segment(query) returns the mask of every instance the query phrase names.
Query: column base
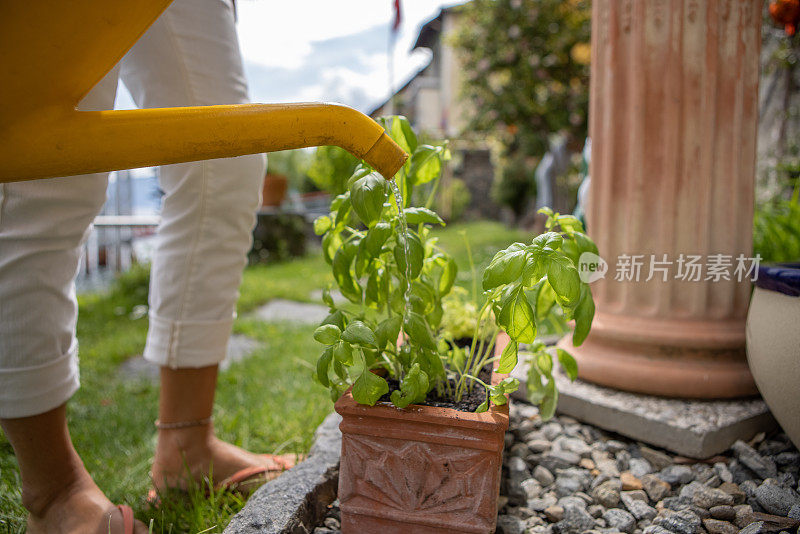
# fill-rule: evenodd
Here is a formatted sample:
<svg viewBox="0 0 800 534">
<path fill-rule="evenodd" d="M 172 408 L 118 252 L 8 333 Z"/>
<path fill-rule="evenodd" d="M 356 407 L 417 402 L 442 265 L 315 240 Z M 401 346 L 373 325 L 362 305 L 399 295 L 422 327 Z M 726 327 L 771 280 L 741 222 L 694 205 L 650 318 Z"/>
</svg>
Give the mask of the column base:
<svg viewBox="0 0 800 534">
<path fill-rule="evenodd" d="M 744 342 L 744 321 L 740 327 L 730 322 L 687 321 L 688 332 L 675 324 L 666 330 L 664 319 L 628 318 L 598 314 L 589 337 L 580 347 L 572 347 L 571 334 L 562 339 L 557 345 L 572 354 L 578 362 L 578 376 L 583 380 L 625 391 L 670 397 L 706 399 L 721 399 L 756 395 L 758 391 L 747 364 Z M 634 327 L 643 334 L 634 341 L 626 341 Z M 658 331 L 670 333 L 662 337 L 658 335 Z M 688 346 L 693 336 L 695 342 L 694 346 Z M 681 342 L 676 343 L 677 337 L 682 334 Z M 703 323 L 707 323 L 708 329 L 703 329 Z"/>
</svg>

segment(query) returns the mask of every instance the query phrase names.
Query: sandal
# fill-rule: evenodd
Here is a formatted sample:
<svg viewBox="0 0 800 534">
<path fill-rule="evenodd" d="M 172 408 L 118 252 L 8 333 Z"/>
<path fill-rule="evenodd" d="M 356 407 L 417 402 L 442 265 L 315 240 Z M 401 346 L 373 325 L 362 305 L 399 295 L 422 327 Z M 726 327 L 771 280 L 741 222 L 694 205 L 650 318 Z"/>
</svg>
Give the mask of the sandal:
<svg viewBox="0 0 800 534">
<path fill-rule="evenodd" d="M 124 534 L 134 534 L 135 523 L 134 520 L 134 515 L 133 511 L 130 506 L 126 505 L 117 505 L 117 509 L 119 510 L 122 515 L 123 521 L 123 530 Z"/>
<path fill-rule="evenodd" d="M 253 466 L 242 469 L 220 482 L 214 485 L 214 492 L 229 491 L 244 495 L 250 494 L 263 484 L 280 476 L 283 472 L 292 468 L 295 464 L 303 459 L 303 455 L 291 454 L 277 455 L 265 454 L 261 456 L 271 461 L 274 466 Z M 148 493 L 146 502 L 156 509 L 160 506 L 161 502 L 158 490 L 154 486 Z M 185 490 L 169 488 L 165 491 L 176 491 L 186 494 Z"/>
</svg>

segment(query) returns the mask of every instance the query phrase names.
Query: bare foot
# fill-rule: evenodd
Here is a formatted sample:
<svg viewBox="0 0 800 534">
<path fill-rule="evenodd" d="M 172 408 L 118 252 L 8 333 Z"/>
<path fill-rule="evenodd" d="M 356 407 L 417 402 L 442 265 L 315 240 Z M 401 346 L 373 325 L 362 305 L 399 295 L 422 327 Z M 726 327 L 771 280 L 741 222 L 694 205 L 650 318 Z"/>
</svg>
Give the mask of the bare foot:
<svg viewBox="0 0 800 534">
<path fill-rule="evenodd" d="M 215 436 L 210 426 L 204 427 L 160 430 L 153 463 L 152 475 L 154 486 L 158 491 L 167 488 L 187 489 L 188 485 L 187 471 L 194 481 L 200 482 L 211 473 L 216 482 L 224 481 L 242 469 L 261 467 L 267 468 L 266 479 L 277 477 L 281 472 L 294 466 L 294 460 L 290 455 L 276 456 L 256 454 L 222 441 Z"/>
<path fill-rule="evenodd" d="M 87 534 L 123 534 L 124 530 L 122 514 L 115 505 L 108 500 L 87 474 L 55 496 L 47 503 L 41 506 L 32 506 L 27 523 L 27 534 L 72 534 L 76 533 Z M 134 534 L 145 534 L 149 531 L 142 522 L 135 521 Z"/>
</svg>

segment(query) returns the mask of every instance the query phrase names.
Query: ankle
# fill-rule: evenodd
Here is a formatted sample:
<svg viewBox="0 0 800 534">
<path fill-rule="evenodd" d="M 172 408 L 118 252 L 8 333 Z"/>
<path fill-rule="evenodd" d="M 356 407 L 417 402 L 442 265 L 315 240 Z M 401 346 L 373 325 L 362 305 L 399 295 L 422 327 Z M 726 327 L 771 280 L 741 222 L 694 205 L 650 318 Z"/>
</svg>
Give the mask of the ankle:
<svg viewBox="0 0 800 534">
<path fill-rule="evenodd" d="M 156 487 L 163 485 L 174 486 L 187 477 L 196 479 L 208 470 L 208 463 L 215 440 L 213 429 L 211 425 L 205 425 L 201 427 L 196 427 L 172 429 L 159 429 L 153 464 L 152 474 Z"/>
<path fill-rule="evenodd" d="M 48 482 L 48 484 L 35 487 L 23 485 L 22 492 L 22 504 L 30 513 L 32 517 L 41 518 L 46 516 L 51 508 L 58 503 L 69 498 L 73 495 L 82 491 L 87 491 L 95 488 L 95 484 L 84 468 L 54 475 Z"/>
<path fill-rule="evenodd" d="M 199 450 L 205 451 L 210 447 L 214 437 L 214 433 L 212 424 L 201 425 L 182 428 L 160 428 L 158 432 L 156 452 L 161 451 L 173 453 L 176 451 L 186 454 Z"/>
</svg>

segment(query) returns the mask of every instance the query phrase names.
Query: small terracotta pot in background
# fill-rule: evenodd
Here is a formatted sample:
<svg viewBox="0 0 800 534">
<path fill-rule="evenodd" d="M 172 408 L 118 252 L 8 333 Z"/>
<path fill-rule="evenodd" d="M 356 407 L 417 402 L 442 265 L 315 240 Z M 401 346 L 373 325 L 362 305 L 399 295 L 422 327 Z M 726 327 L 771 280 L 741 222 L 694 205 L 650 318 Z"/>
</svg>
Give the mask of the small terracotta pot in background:
<svg viewBox="0 0 800 534">
<path fill-rule="evenodd" d="M 746 331 L 748 363 L 759 390 L 774 416 L 795 445 L 800 447 L 800 263 L 760 266 L 748 313 Z"/>
<path fill-rule="evenodd" d="M 343 534 L 367 533 L 396 534 L 494 533 L 495 529 L 505 433 L 509 424 L 508 405 L 493 406 L 485 413 L 462 412 L 453 409 L 414 405 L 402 410 L 388 404 L 369 406 L 357 404 L 348 390 L 334 405 L 341 416 L 342 448 L 338 491 Z M 501 334 L 494 349 L 498 355 L 508 342 L 507 336 Z M 491 381 L 495 384 L 507 376 L 493 373 Z"/>
<path fill-rule="evenodd" d="M 262 187 L 262 207 L 280 207 L 286 195 L 288 187 L 288 179 L 285 175 L 266 173 Z"/>
</svg>

